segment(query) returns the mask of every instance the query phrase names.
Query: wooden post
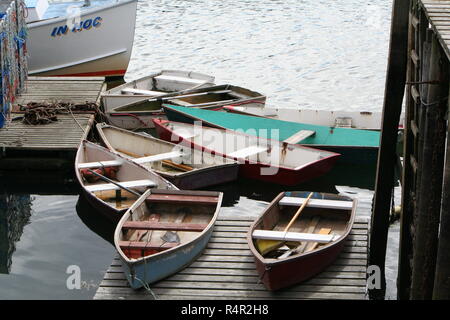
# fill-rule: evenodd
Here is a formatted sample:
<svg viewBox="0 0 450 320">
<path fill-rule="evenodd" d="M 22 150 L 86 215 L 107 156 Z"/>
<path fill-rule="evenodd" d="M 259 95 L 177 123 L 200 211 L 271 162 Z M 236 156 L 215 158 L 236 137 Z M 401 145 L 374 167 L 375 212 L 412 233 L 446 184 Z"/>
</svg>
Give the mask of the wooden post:
<svg viewBox="0 0 450 320">
<path fill-rule="evenodd" d="M 433 293 L 433 299 L 450 300 L 450 221 L 450 126 L 448 123 L 447 136 L 446 162 L 445 166 L 444 177 L 443 194 L 441 210 L 440 223 L 439 241 L 437 257 L 435 277 Z M 448 107 L 448 114 L 450 114 L 450 101 Z"/>
<path fill-rule="evenodd" d="M 416 191 L 419 196 L 417 201 L 413 259 L 411 293 L 410 299 L 431 299 L 434 285 L 438 240 L 439 221 L 441 205 L 442 177 L 445 149 L 446 128 L 445 113 L 447 109 L 447 102 L 442 99 L 448 96 L 447 86 L 448 74 L 446 67 L 441 60 L 441 48 L 434 34 L 431 43 L 429 70 L 422 70 L 423 73 L 428 72 L 430 80 L 440 80 L 441 85 L 428 85 L 428 94 L 422 98 L 426 102 L 421 106 L 424 125 L 420 130 L 420 134 L 423 138 L 422 150 L 420 150 L 422 156 L 419 162 L 419 170 L 420 180 L 417 186 Z"/>
<path fill-rule="evenodd" d="M 410 228 L 412 221 L 412 215 L 413 209 L 410 189 L 412 189 L 413 181 L 413 168 L 411 164 L 411 156 L 413 148 L 414 136 L 411 128 L 411 124 L 414 114 L 414 100 L 411 95 L 412 85 L 408 85 L 406 92 L 406 104 L 404 129 L 403 158 L 403 167 L 401 171 L 402 189 L 401 205 L 402 211 L 400 217 L 400 230 L 399 253 L 398 265 L 397 288 L 397 299 L 402 300 L 408 300 L 410 295 L 409 291 L 411 274 L 410 259 L 412 255 L 412 237 Z M 411 1 L 411 7 L 409 19 L 407 82 L 413 82 L 417 81 L 417 71 L 420 61 L 418 54 L 416 37 L 418 33 L 416 21 L 412 21 L 416 19 L 417 11 L 417 0 Z M 413 54 L 415 55 L 415 60 L 411 59 Z"/>
<path fill-rule="evenodd" d="M 384 299 L 386 287 L 385 272 L 385 260 L 389 221 L 390 206 L 395 173 L 396 153 L 396 144 L 392 141 L 397 141 L 398 127 L 402 106 L 405 84 L 407 61 L 408 28 L 410 0 L 394 0 L 392 10 L 392 16 L 389 53 L 383 110 L 383 119 L 376 177 L 374 202 L 372 214 L 368 262 L 369 265 L 377 265 L 381 271 L 381 288 L 376 288 L 369 291 L 370 298 L 375 299 Z"/>
</svg>

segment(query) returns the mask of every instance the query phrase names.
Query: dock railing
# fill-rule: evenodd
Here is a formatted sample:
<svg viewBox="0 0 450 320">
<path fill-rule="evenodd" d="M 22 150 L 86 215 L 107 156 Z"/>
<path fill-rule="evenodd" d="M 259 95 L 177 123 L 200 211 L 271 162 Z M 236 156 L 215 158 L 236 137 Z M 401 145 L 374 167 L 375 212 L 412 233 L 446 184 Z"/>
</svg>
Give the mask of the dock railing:
<svg viewBox="0 0 450 320">
<path fill-rule="evenodd" d="M 11 106 L 15 99 L 16 95 L 22 92 L 24 88 L 27 75 L 27 47 L 26 45 L 27 31 L 25 20 L 27 14 L 27 10 L 23 0 L 18 0 L 6 1 L 2 0 L 0 3 L 0 68 L 2 79 L 0 86 L 0 128 L 2 128 L 9 117 Z"/>
</svg>

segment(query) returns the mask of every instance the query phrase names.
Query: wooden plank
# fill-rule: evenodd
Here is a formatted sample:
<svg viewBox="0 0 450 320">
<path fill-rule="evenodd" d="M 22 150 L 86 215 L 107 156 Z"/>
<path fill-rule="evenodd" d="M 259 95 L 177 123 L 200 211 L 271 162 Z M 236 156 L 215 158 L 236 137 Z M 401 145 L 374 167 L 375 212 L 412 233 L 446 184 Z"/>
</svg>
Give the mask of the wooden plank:
<svg viewBox="0 0 450 320">
<path fill-rule="evenodd" d="M 83 169 L 90 168 L 92 169 L 104 167 L 119 166 L 120 166 L 125 162 L 122 160 L 110 160 L 108 161 L 89 162 L 83 163 L 79 163 L 77 167 L 79 168 L 77 169 Z"/>
<path fill-rule="evenodd" d="M 183 231 L 202 232 L 209 224 L 183 223 L 156 222 L 141 221 L 125 221 L 121 228 L 136 230 L 164 230 Z"/>
<path fill-rule="evenodd" d="M 311 130 L 301 130 L 284 140 L 282 141 L 285 143 L 292 144 L 296 144 L 305 139 L 315 134 L 315 131 Z"/>
<path fill-rule="evenodd" d="M 147 179 L 141 179 L 143 180 L 123 181 L 117 182 L 121 185 L 127 188 L 144 187 L 153 187 L 157 185 L 154 181 Z M 85 189 L 90 192 L 94 192 L 112 190 L 118 190 L 121 188 L 116 185 L 111 183 L 107 183 L 105 184 L 98 184 L 85 186 Z"/>
<path fill-rule="evenodd" d="M 246 231 L 255 218 L 249 217 L 219 217 L 215 227 L 225 229 L 229 231 L 215 231 L 202 255 L 193 262 L 186 268 L 164 280 L 150 285 L 158 299 L 205 299 L 213 297 L 230 297 L 230 299 L 364 299 L 366 287 L 367 243 L 367 218 L 357 218 L 358 232 L 354 237 L 361 237 L 366 241 L 354 240 L 346 241 L 344 249 L 335 262 L 316 276 L 296 286 L 275 292 L 268 292 L 260 282 L 258 274 L 255 267 L 254 258 L 248 248 L 246 241 Z M 145 290 L 135 291 L 130 288 L 123 272 L 121 259 L 115 257 L 93 299 L 146 299 L 151 297 L 145 294 Z M 234 224 L 243 230 L 238 232 L 233 232 Z"/>
<path fill-rule="evenodd" d="M 352 201 L 327 200 L 322 199 L 310 199 L 307 205 L 308 207 L 321 208 L 331 209 L 348 210 L 352 209 L 353 205 Z M 306 199 L 297 197 L 291 197 L 285 196 L 279 201 L 279 205 L 292 206 L 299 206 L 304 203 Z"/>
<path fill-rule="evenodd" d="M 340 236 L 325 234 L 302 233 L 296 232 L 289 232 L 266 230 L 254 230 L 251 236 L 255 239 L 272 240 L 285 241 L 308 242 L 328 243 L 336 240 Z"/>
</svg>

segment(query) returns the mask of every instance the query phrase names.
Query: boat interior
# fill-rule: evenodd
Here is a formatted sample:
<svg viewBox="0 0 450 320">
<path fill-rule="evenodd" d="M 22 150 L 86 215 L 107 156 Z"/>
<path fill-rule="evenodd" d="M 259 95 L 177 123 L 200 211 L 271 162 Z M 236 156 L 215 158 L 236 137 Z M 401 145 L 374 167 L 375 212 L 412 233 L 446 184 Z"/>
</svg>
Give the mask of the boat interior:
<svg viewBox="0 0 450 320">
<path fill-rule="evenodd" d="M 287 257 L 286 252 L 288 252 L 290 257 L 298 256 L 320 248 L 338 240 L 350 230 L 353 219 L 354 201 L 350 198 L 331 194 L 319 193 L 315 192 L 311 198 L 287 231 L 290 236 L 284 246 L 268 252 L 259 252 L 266 258 L 273 258 L 278 259 Z M 255 226 L 252 231 L 253 241 L 256 249 L 261 248 L 260 239 L 265 239 L 276 238 L 278 234 L 285 235 L 286 228 L 303 203 L 304 203 L 310 193 L 308 192 L 285 192 L 278 196 L 276 201 L 268 208 Z M 272 233 L 264 231 L 279 231 Z M 259 237 L 264 234 L 268 237 Z M 305 239 L 302 241 L 296 241 L 299 239 Z"/>
<path fill-rule="evenodd" d="M 127 95 L 135 95 L 160 96 L 175 92 L 213 86 L 215 77 L 204 74 L 194 72 L 175 70 L 162 70 L 161 72 L 153 74 L 143 78 L 132 81 L 109 90 L 106 94 Z"/>
<path fill-rule="evenodd" d="M 210 150 L 241 160 L 246 160 L 274 166 L 279 166 L 297 170 L 311 163 L 337 154 L 330 152 L 301 146 L 293 144 L 283 143 L 273 140 L 268 140 L 256 137 L 256 132 L 223 130 L 202 126 L 195 126 L 188 124 L 173 122 L 167 122 L 164 124 L 177 135 L 189 140 Z"/>
<path fill-rule="evenodd" d="M 217 216 L 217 212 L 220 206 L 220 197 L 218 192 L 198 191 L 174 191 L 152 190 L 151 194 L 141 203 L 135 208 L 130 210 L 121 222 L 122 224 L 118 240 L 118 245 L 126 256 L 130 259 L 136 259 L 149 256 L 186 243 L 190 242 L 199 236 Z"/>
<path fill-rule="evenodd" d="M 168 188 L 169 183 L 158 176 L 122 158 L 118 157 L 99 146 L 85 143 L 80 156 L 80 161 L 78 161 L 78 168 L 81 179 L 86 190 L 89 191 L 112 207 L 118 210 L 129 208 L 138 198 L 138 194 L 141 194 L 149 188 Z M 103 180 L 88 170 L 93 170 L 93 171 L 136 192 L 137 194 L 126 191 L 114 184 Z"/>
<path fill-rule="evenodd" d="M 247 89 L 230 85 L 220 85 L 203 88 L 187 90 L 181 94 L 166 96 L 161 96 L 160 91 L 147 91 L 139 89 L 132 90 L 128 89 L 122 89 L 129 93 L 133 92 L 142 94 L 146 93 L 150 95 L 160 95 L 160 97 L 151 98 L 130 103 L 113 109 L 113 112 L 120 113 L 133 112 L 146 112 L 161 109 L 163 103 L 192 107 L 205 107 L 212 106 L 235 103 L 239 101 L 251 99 L 257 99 L 261 102 L 265 101 L 265 97 L 256 92 L 251 91 Z"/>
<path fill-rule="evenodd" d="M 144 135 L 108 126 L 103 126 L 101 130 L 108 143 L 114 150 L 125 157 L 138 158 L 161 154 L 168 154 L 174 151 L 179 151 L 182 155 L 163 160 L 144 163 L 142 165 L 161 173 L 176 176 L 188 172 L 192 172 L 200 169 L 212 167 L 219 165 L 234 163 L 234 161 L 218 156 L 216 156 L 186 147 L 182 147 L 153 137 L 148 135 Z"/>
</svg>

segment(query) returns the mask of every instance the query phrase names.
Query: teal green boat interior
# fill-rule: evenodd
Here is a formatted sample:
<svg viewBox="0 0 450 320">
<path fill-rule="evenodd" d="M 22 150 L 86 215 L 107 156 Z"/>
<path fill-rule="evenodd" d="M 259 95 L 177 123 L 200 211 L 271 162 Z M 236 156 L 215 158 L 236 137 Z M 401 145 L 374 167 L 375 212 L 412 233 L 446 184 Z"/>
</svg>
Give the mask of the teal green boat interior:
<svg viewBox="0 0 450 320">
<path fill-rule="evenodd" d="M 169 119 L 173 121 L 182 121 L 186 122 L 187 119 L 182 119 L 180 112 L 190 118 L 201 120 L 215 127 L 220 127 L 232 130 L 241 130 L 245 133 L 265 138 L 283 141 L 303 130 L 315 131 L 314 134 L 298 142 L 298 144 L 320 146 L 332 146 L 374 148 L 379 147 L 380 137 L 380 132 L 367 130 L 362 130 L 347 128 L 338 128 L 284 121 L 280 120 L 238 114 L 177 106 L 171 105 L 164 105 L 166 113 Z M 172 108 L 176 112 L 170 112 Z"/>
</svg>

